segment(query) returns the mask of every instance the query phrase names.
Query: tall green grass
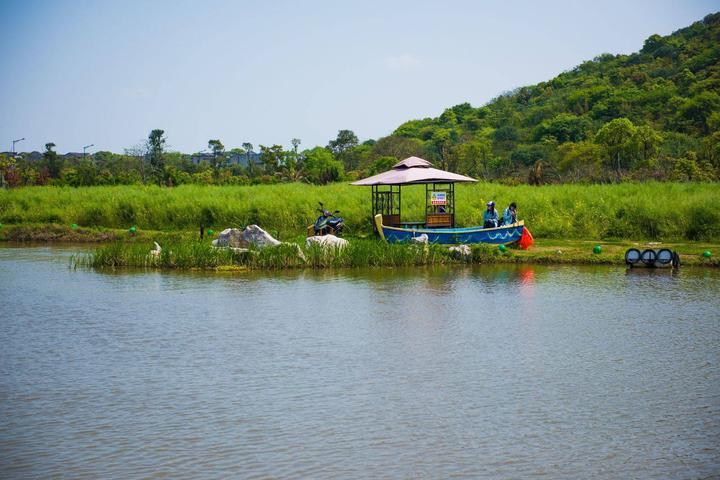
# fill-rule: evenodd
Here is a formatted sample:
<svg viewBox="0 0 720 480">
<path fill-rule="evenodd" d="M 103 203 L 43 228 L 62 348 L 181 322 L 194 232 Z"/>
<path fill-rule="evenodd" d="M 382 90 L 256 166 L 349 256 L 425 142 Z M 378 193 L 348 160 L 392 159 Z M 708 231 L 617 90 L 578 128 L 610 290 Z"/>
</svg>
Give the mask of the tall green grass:
<svg viewBox="0 0 720 480">
<path fill-rule="evenodd" d="M 250 269 L 324 268 L 361 267 L 436 265 L 455 262 L 447 247 L 436 245 L 389 245 L 375 239 L 354 239 L 345 249 L 326 248 L 316 245 L 301 247 L 296 244 L 282 244 L 278 246 L 243 252 L 214 248 L 206 241 L 183 241 L 164 244 L 159 256 L 150 255 L 152 244 L 117 242 L 99 247 L 91 254 L 80 255 L 73 258 L 73 265 L 77 267 L 110 268 L 129 267 L 187 269 L 216 269 L 220 267 L 244 267 Z"/>
<path fill-rule="evenodd" d="M 30 187 L 0 191 L 0 222 L 7 224 L 77 224 L 83 227 L 127 228 L 132 225 L 144 230 L 194 230 L 202 224 L 217 230 L 230 226 L 239 227 L 249 224 L 258 224 L 280 239 L 289 239 L 303 233 L 316 216 L 317 201 L 323 201 L 328 208 L 341 210 L 350 234 L 371 234 L 369 188 L 338 184 L 319 186 L 303 184 L 280 184 L 249 186 L 208 186 L 186 185 L 173 188 L 150 186 L 87 187 L 83 188 L 57 187 Z M 481 224 L 485 202 L 494 200 L 501 211 L 511 200 L 518 203 L 519 213 L 535 236 L 542 238 L 609 238 L 719 241 L 720 237 L 720 185 L 713 183 L 665 183 L 650 182 L 603 185 L 553 185 L 537 187 L 525 185 L 513 187 L 489 183 L 457 186 L 456 217 L 460 227 Z M 403 187 L 403 220 L 422 220 L 425 202 L 423 186 Z"/>
</svg>

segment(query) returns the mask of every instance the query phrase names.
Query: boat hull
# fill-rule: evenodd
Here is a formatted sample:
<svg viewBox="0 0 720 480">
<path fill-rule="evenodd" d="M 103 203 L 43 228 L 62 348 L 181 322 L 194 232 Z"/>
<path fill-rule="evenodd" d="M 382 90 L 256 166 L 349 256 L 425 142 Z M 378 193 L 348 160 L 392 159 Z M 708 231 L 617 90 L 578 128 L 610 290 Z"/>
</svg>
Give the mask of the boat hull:
<svg viewBox="0 0 720 480">
<path fill-rule="evenodd" d="M 384 240 L 391 243 L 404 242 L 410 242 L 414 238 L 423 235 L 427 235 L 429 243 L 440 244 L 475 244 L 484 243 L 497 245 L 514 243 L 520 240 L 524 229 L 524 222 L 522 221 L 507 226 L 492 228 L 473 227 L 465 228 L 439 228 L 433 229 L 421 228 L 415 229 L 386 226 L 382 224 L 382 215 L 376 215 L 375 220 L 377 228 Z"/>
</svg>

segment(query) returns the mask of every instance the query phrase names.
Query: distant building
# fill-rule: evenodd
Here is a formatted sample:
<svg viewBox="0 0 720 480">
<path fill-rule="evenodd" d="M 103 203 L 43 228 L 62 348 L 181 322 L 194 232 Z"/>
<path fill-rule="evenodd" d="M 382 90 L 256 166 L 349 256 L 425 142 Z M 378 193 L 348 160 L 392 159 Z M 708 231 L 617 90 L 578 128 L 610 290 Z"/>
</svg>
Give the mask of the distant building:
<svg viewBox="0 0 720 480">
<path fill-rule="evenodd" d="M 239 153 L 225 152 L 225 158 L 228 165 L 238 165 L 247 167 L 248 163 L 248 160 L 252 161 L 254 165 L 258 165 L 262 163 L 260 154 L 255 152 L 248 153 Z M 192 164 L 199 164 L 203 162 L 212 163 L 214 158 L 212 153 L 204 152 L 192 154 L 191 158 Z"/>
<path fill-rule="evenodd" d="M 15 152 L 15 158 L 20 158 L 31 161 L 37 161 L 43 159 L 43 153 L 36 151 L 30 152 Z M 1 154 L 6 155 L 12 157 L 14 152 L 0 152 Z"/>
</svg>

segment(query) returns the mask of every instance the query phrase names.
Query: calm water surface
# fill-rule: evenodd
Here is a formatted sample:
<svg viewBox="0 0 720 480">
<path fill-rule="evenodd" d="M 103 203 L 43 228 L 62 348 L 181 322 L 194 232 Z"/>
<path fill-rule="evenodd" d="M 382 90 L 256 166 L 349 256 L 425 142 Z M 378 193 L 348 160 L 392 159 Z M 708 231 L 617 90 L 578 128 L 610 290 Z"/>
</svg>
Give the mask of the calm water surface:
<svg viewBox="0 0 720 480">
<path fill-rule="evenodd" d="M 4 248 L 0 249 L 0 478 L 569 478 L 716 478 L 720 473 L 720 272 L 713 270 L 627 273 L 622 268 L 538 267 L 497 267 L 211 275 L 149 272 L 106 273 L 67 268 L 72 248 Z"/>
</svg>

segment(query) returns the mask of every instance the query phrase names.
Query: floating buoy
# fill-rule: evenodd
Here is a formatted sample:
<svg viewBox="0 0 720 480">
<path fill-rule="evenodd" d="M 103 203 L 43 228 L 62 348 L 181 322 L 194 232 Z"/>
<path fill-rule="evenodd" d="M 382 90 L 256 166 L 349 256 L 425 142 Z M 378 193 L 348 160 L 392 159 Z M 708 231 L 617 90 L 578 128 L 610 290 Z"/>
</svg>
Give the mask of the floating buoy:
<svg viewBox="0 0 720 480">
<path fill-rule="evenodd" d="M 507 247 L 503 244 L 500 244 L 498 247 L 499 251 L 503 253 L 505 253 L 507 251 Z"/>
<path fill-rule="evenodd" d="M 71 227 L 72 229 L 76 229 L 78 228 L 78 224 L 74 223 L 72 225 L 71 223 Z"/>
<path fill-rule="evenodd" d="M 137 229 L 135 226 L 131 226 L 128 230 L 129 233 L 134 235 L 136 233 Z"/>
<path fill-rule="evenodd" d="M 215 232 L 213 231 L 215 230 L 209 229 L 208 228 L 207 233 L 209 236 L 213 236 Z"/>
<path fill-rule="evenodd" d="M 702 253 L 702 257 L 707 258 L 711 258 L 712 254 L 710 250 L 707 250 Z"/>
<path fill-rule="evenodd" d="M 594 245 L 593 252 L 595 254 L 600 254 L 602 251 L 602 246 L 600 245 L 596 245 L 595 247 Z"/>
</svg>

